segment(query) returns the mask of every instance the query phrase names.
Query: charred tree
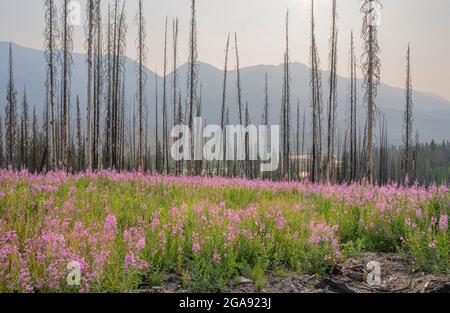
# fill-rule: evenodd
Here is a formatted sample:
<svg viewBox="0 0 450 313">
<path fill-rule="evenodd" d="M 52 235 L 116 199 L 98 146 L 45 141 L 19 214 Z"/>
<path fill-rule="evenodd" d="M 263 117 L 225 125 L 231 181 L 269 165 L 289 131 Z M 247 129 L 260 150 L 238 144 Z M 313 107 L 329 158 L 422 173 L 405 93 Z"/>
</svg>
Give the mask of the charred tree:
<svg viewBox="0 0 450 313">
<path fill-rule="evenodd" d="M 317 46 L 315 34 L 314 0 L 311 0 L 311 36 L 310 59 L 311 70 L 310 77 L 311 96 L 312 108 L 312 155 L 310 177 L 311 175 L 311 181 L 315 183 L 320 181 L 322 176 L 322 133 L 321 126 L 322 104 L 322 94 L 321 90 L 322 88 L 320 68 L 320 62 L 317 50 Z"/>
<path fill-rule="evenodd" d="M 406 71 L 405 94 L 405 108 L 403 116 L 403 134 L 404 154 L 403 158 L 404 166 L 404 183 L 407 184 L 407 182 L 413 183 L 414 182 L 409 180 L 411 179 L 413 166 L 412 167 L 413 141 L 412 137 L 413 125 L 413 110 L 412 91 L 412 87 L 410 51 L 410 45 L 408 45 L 406 59 Z"/>
<path fill-rule="evenodd" d="M 17 131 L 17 92 L 15 87 L 13 55 L 12 45 L 10 42 L 9 49 L 8 72 L 8 80 L 6 96 L 5 117 L 5 126 L 6 130 L 5 134 L 6 154 L 6 161 L 9 168 L 15 167 L 16 162 L 17 150 L 17 137 L 16 139 Z"/>
<path fill-rule="evenodd" d="M 336 123 L 337 95 L 337 42 L 338 38 L 337 19 L 337 13 L 336 0 L 332 0 L 332 24 L 330 42 L 330 56 L 329 54 L 330 64 L 329 89 L 328 108 L 328 120 L 327 127 L 328 131 L 327 136 L 327 155 L 326 178 L 326 182 L 334 181 L 335 158 L 334 154 Z"/>
<path fill-rule="evenodd" d="M 188 64 L 187 87 L 187 95 L 189 111 L 188 114 L 188 124 L 191 134 L 189 141 L 190 145 L 190 159 L 188 163 L 188 171 L 191 175 L 193 172 L 193 156 L 194 152 L 193 145 L 193 138 L 192 134 L 193 130 L 193 122 L 194 110 L 196 106 L 197 102 L 198 69 L 197 37 L 196 14 L 196 6 L 195 8 L 196 0 L 191 0 L 191 16 L 189 36 L 189 51 Z"/>
<path fill-rule="evenodd" d="M 362 70 L 364 77 L 363 84 L 363 88 L 365 92 L 365 100 L 367 107 L 367 132 L 366 171 L 366 177 L 369 182 L 373 184 L 373 131 L 375 120 L 376 105 L 375 101 L 380 80 L 380 76 L 381 66 L 379 56 L 380 49 L 378 44 L 377 33 L 377 24 L 379 16 L 379 12 L 378 11 L 381 6 L 380 0 L 365 0 L 360 10 L 363 14 L 363 23 L 361 35 L 364 42 L 362 60 Z"/>
</svg>

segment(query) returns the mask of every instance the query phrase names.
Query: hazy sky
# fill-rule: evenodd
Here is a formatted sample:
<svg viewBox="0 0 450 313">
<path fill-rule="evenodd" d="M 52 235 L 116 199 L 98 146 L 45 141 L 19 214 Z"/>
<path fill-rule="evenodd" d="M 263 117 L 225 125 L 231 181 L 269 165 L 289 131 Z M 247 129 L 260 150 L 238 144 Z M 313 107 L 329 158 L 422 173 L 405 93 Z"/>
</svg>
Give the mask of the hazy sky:
<svg viewBox="0 0 450 313">
<path fill-rule="evenodd" d="M 291 60 L 308 63 L 310 0 L 197 0 L 199 59 L 222 69 L 226 37 L 228 33 L 238 32 L 241 65 L 245 66 L 261 64 L 281 64 L 284 48 L 284 19 L 288 7 L 290 12 Z M 450 100 L 450 42 L 449 38 L 450 24 L 450 0 L 384 0 L 379 32 L 382 66 L 382 81 L 393 86 L 404 87 L 406 45 L 411 42 L 412 50 L 413 82 L 415 90 L 432 92 Z M 178 17 L 180 21 L 180 54 L 179 63 L 184 63 L 187 59 L 188 26 L 189 22 L 190 0 L 144 0 L 144 6 L 148 37 L 147 44 L 150 50 L 148 67 L 162 69 L 164 30 L 164 19 L 168 16 L 170 26 L 172 17 Z M 43 7 L 43 0 L 0 0 L 0 41 L 13 41 L 24 46 L 41 49 L 43 45 L 42 33 L 44 20 Z M 361 26 L 360 0 L 338 0 L 339 25 L 339 75 L 348 76 L 348 56 L 350 32 L 353 28 L 357 40 L 356 44 L 359 55 L 361 50 L 360 32 Z M 331 0 L 316 0 L 316 16 L 318 47 L 322 63 L 322 69 L 328 69 L 328 40 L 330 29 Z M 135 58 L 135 49 L 136 27 L 134 21 L 138 0 L 126 0 L 126 9 L 128 16 L 128 56 Z M 82 27 L 76 27 L 74 39 L 75 51 L 80 52 L 84 51 Z M 102 0 L 104 10 L 110 1 Z M 83 11 L 86 0 L 80 0 Z"/>
</svg>

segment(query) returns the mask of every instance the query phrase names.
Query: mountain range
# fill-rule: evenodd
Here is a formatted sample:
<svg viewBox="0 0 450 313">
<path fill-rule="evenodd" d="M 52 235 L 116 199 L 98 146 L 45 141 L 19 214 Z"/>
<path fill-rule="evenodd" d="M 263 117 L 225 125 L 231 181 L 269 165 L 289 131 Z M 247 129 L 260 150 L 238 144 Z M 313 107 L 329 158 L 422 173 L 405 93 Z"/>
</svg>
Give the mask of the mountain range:
<svg viewBox="0 0 450 313">
<path fill-rule="evenodd" d="M 242 97 L 248 104 L 252 124 L 260 124 L 264 98 L 264 83 L 266 73 L 269 81 L 270 124 L 279 124 L 279 119 L 283 74 L 283 64 L 279 65 L 260 65 L 241 68 Z M 41 118 L 45 101 L 45 90 L 46 66 L 43 51 L 27 48 L 13 43 L 14 72 L 15 82 L 18 93 L 18 103 L 21 102 L 23 90 L 25 86 L 30 105 L 35 107 Z M 450 140 L 450 101 L 431 93 L 415 92 L 413 93 L 414 111 L 414 129 L 419 132 L 421 142 L 435 140 L 435 141 Z M 199 61 L 199 80 L 202 86 L 202 114 L 207 123 L 219 123 L 222 94 L 223 70 Z M 387 121 L 390 144 L 402 144 L 402 118 L 406 93 L 403 89 L 381 84 L 376 101 L 378 110 L 384 113 Z M 306 129 L 310 130 L 309 83 L 309 68 L 304 64 L 293 62 L 290 66 L 291 74 L 292 106 L 291 111 L 292 125 L 296 124 L 297 101 L 300 101 L 300 111 L 306 113 Z M 85 112 L 87 71 L 85 54 L 73 53 L 71 92 L 71 103 L 74 108 L 76 94 L 80 96 L 83 112 Z M 348 122 L 348 108 L 349 78 L 339 76 L 337 82 L 338 108 L 337 112 L 339 129 L 344 131 Z M 0 41 L 0 115 L 4 116 L 5 92 L 8 79 L 8 55 L 9 43 Z M 158 80 L 159 102 L 162 98 L 163 77 L 146 68 L 147 82 L 146 97 L 150 116 L 154 116 L 156 81 Z M 231 123 L 238 123 L 236 70 L 231 68 L 228 73 L 227 92 L 227 106 L 229 107 Z M 136 86 L 136 62 L 128 57 L 125 62 L 126 78 L 125 86 L 127 103 L 133 105 Z M 178 68 L 179 88 L 183 99 L 185 99 L 187 76 L 187 65 L 183 64 Z M 364 127 L 364 113 L 362 81 L 358 80 L 358 112 L 360 127 Z M 326 110 L 328 72 L 323 70 L 322 75 L 324 114 Z M 168 73 L 167 82 L 167 97 L 170 109 L 172 101 L 171 91 L 173 73 Z M 150 126 L 154 126 L 154 118 L 149 118 Z"/>
</svg>

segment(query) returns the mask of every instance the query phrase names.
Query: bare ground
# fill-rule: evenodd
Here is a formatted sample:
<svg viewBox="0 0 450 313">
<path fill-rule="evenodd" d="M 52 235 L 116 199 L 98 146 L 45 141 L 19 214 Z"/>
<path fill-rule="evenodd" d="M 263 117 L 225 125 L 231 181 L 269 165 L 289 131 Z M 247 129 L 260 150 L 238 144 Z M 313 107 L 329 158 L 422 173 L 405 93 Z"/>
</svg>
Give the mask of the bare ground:
<svg viewBox="0 0 450 313">
<path fill-rule="evenodd" d="M 314 276 L 301 276 L 288 274 L 280 276 L 268 275 L 264 289 L 257 289 L 256 284 L 250 279 L 243 277 L 229 286 L 229 291 L 233 293 L 252 293 L 256 292 L 269 293 L 322 293 L 326 292 L 337 293 L 450 293 L 450 275 L 434 275 L 422 272 L 411 272 L 411 262 L 407 257 L 393 253 L 366 253 L 359 257 L 352 258 L 332 269 L 329 274 L 320 277 Z M 160 287 L 143 287 L 141 292 L 166 293 L 181 293 L 188 292 L 182 285 L 181 277 L 174 274 L 168 274 L 164 278 Z M 377 286 L 369 286 L 366 282 L 368 272 L 367 265 L 371 261 L 375 261 L 381 264 L 381 284 Z"/>
</svg>

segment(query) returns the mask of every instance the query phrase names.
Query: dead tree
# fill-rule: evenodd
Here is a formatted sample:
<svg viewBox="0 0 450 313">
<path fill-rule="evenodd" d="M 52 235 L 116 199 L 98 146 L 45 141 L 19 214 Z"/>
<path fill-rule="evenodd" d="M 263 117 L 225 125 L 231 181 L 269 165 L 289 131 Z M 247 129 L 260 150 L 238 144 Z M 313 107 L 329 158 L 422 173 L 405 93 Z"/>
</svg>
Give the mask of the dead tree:
<svg viewBox="0 0 450 313">
<path fill-rule="evenodd" d="M 264 91 L 264 102 L 263 111 L 261 119 L 261 124 L 267 126 L 268 126 L 269 122 L 269 103 L 268 80 L 268 76 L 266 72 L 265 76 Z M 263 177 L 261 178 L 266 179 L 266 175 L 263 171 L 262 176 Z"/>
<path fill-rule="evenodd" d="M 405 108 L 403 118 L 403 132 L 404 154 L 404 178 L 405 185 L 408 180 L 412 179 L 411 178 L 412 174 L 412 149 L 413 144 L 412 142 L 413 120 L 413 110 L 412 91 L 412 87 L 410 51 L 410 45 L 408 45 L 406 59 L 407 62 L 406 67 L 405 97 Z M 410 182 L 413 183 L 413 181 Z"/>
<path fill-rule="evenodd" d="M 202 113 L 202 81 L 200 84 L 199 95 L 199 99 L 197 103 L 196 109 L 196 113 L 195 113 L 197 118 L 200 118 Z M 202 175 L 203 167 L 203 160 L 201 159 L 199 160 L 195 160 L 194 163 L 195 171 L 195 175 L 199 176 Z"/>
<path fill-rule="evenodd" d="M 311 177 L 311 181 L 315 183 L 321 181 L 322 163 L 322 136 L 321 125 L 322 105 L 322 101 L 320 63 L 319 57 L 317 51 L 317 46 L 315 34 L 314 5 L 314 0 L 311 0 L 311 36 L 310 59 L 311 71 L 310 76 L 312 111 L 312 152 Z"/>
<path fill-rule="evenodd" d="M 122 8 L 119 12 L 118 1 L 116 0 L 114 12 L 113 49 L 113 67 L 112 71 L 113 75 L 112 100 L 112 117 L 111 133 L 112 146 L 112 166 L 116 169 L 120 169 L 123 162 L 123 148 L 124 110 L 123 106 L 125 97 L 124 92 L 120 90 L 123 84 L 124 74 L 124 59 L 126 47 L 126 39 L 125 37 L 127 28 L 125 12 L 125 1 L 122 5 Z"/>
<path fill-rule="evenodd" d="M 356 58 L 354 48 L 354 43 L 353 32 L 351 32 L 350 57 L 350 126 L 349 124 L 350 130 L 349 135 L 350 139 L 349 166 L 350 176 L 349 174 L 350 181 L 354 181 L 356 179 L 357 171 L 357 112 L 356 108 L 357 98 L 357 88 L 356 83 L 357 79 L 356 68 Z"/>
<path fill-rule="evenodd" d="M 77 94 L 76 105 L 76 118 L 77 136 L 76 134 L 77 140 L 77 149 L 78 169 L 80 172 L 83 168 L 83 164 L 82 161 L 84 157 L 83 145 L 82 142 L 81 123 L 81 119 L 80 102 L 79 97 Z"/>
<path fill-rule="evenodd" d="M 193 120 L 194 110 L 196 106 L 197 102 L 198 69 L 198 65 L 197 38 L 196 15 L 195 0 L 191 0 L 191 16 L 189 38 L 189 51 L 188 64 L 187 87 L 187 95 L 189 110 L 188 124 L 191 134 L 189 141 L 190 145 L 190 159 L 188 163 L 188 170 L 191 175 L 193 171 L 193 156 L 194 152 L 193 145 L 193 138 L 192 134 L 193 128 Z"/>
<path fill-rule="evenodd" d="M 228 63 L 228 58 L 229 48 L 230 38 L 230 34 L 228 34 L 226 45 L 225 54 L 225 59 L 222 90 L 222 94 L 221 115 L 221 129 L 224 129 L 225 118 L 226 108 L 227 108 L 226 103 L 226 89 L 227 85 Z M 226 162 L 225 161 L 225 153 L 226 137 L 222 138 L 223 143 L 222 148 L 221 158 L 223 162 L 225 167 Z M 217 175 L 219 175 L 220 171 L 220 160 L 218 161 L 217 170 Z"/>
<path fill-rule="evenodd" d="M 282 130 L 281 134 L 283 142 L 282 147 L 282 173 L 283 179 L 288 180 L 290 179 L 290 130 L 291 132 L 290 123 L 290 72 L 289 39 L 289 11 L 286 14 L 286 26 L 285 30 L 286 32 L 285 36 L 286 49 L 284 55 L 284 72 L 283 85 L 281 113 Z"/>
<path fill-rule="evenodd" d="M 177 126 L 177 117 L 178 95 L 177 91 L 178 87 L 178 71 L 177 67 L 178 59 L 178 44 L 179 22 L 177 17 L 172 24 L 172 33 L 173 55 L 173 96 L 172 94 L 173 100 L 173 126 Z M 180 174 L 180 162 L 176 161 L 174 165 L 174 171 L 176 174 Z"/>
<path fill-rule="evenodd" d="M 304 152 L 305 154 L 304 148 L 305 150 L 305 137 L 306 119 L 306 114 L 305 110 L 303 114 L 302 127 L 302 133 L 301 156 L 301 161 L 300 168 L 302 179 L 303 177 L 303 173 L 305 169 L 304 165 L 304 161 L 307 165 L 309 161 L 309 157 L 305 159 Z M 307 167 L 308 169 L 308 166 Z"/>
<path fill-rule="evenodd" d="M 47 65 L 47 73 L 46 86 L 48 90 L 47 99 L 48 97 L 51 113 L 51 118 L 50 122 L 51 126 L 52 150 L 51 154 L 53 166 L 56 168 L 58 167 L 57 153 L 56 110 L 56 62 L 57 58 L 56 54 L 58 33 L 58 15 L 54 0 L 46 0 L 44 4 L 45 6 L 45 28 L 44 32 L 45 42 L 45 57 Z"/>
<path fill-rule="evenodd" d="M 361 10 L 364 16 L 361 36 L 364 42 L 362 60 L 362 70 L 364 77 L 363 84 L 363 88 L 365 92 L 365 100 L 367 107 L 367 147 L 366 156 L 367 160 L 366 169 L 367 170 L 366 177 L 371 184 L 373 181 L 373 130 L 375 119 L 376 104 L 375 101 L 380 80 L 380 76 L 381 66 L 379 56 L 380 49 L 378 44 L 377 33 L 377 25 L 379 14 L 378 10 L 381 6 L 380 0 L 364 0 Z"/>
<path fill-rule="evenodd" d="M 95 11 L 95 4 L 94 0 L 88 0 L 86 8 L 86 21 L 85 28 L 86 32 L 87 58 L 87 76 L 88 74 L 87 83 L 87 109 L 86 130 L 87 140 L 86 138 L 87 146 L 87 167 L 89 171 L 93 169 L 92 142 L 92 120 L 93 98 L 93 65 L 94 35 Z"/>
<path fill-rule="evenodd" d="M 162 114 L 163 122 L 163 168 L 166 173 L 169 173 L 169 147 L 168 149 L 169 144 L 168 140 L 169 136 L 168 131 L 168 113 L 167 90 L 167 42 L 168 20 L 166 16 L 165 24 L 164 55 L 163 83 L 163 110 Z"/>
<path fill-rule="evenodd" d="M 157 71 L 155 71 L 155 169 L 159 174 L 160 172 L 160 145 L 158 129 L 159 128 L 158 111 L 159 104 L 158 93 L 158 78 Z"/>
<path fill-rule="evenodd" d="M 64 169 L 68 170 L 69 144 L 69 116 L 70 94 L 71 67 L 72 61 L 71 53 L 73 44 L 72 38 L 73 28 L 69 21 L 70 15 L 69 0 L 63 0 L 63 5 L 61 11 L 61 37 L 62 63 L 62 81 L 61 83 L 62 93 L 62 144 L 63 160 L 62 160 Z"/>
<path fill-rule="evenodd" d="M 328 127 L 327 140 L 327 155 L 326 178 L 326 182 L 334 181 L 334 163 L 335 165 L 334 155 L 336 119 L 337 99 L 337 51 L 338 31 L 336 22 L 337 18 L 337 13 L 336 0 L 332 0 L 332 25 L 330 41 L 330 53 L 329 57 L 330 61 L 329 93 L 328 104 L 328 122 L 327 129 Z"/>
<path fill-rule="evenodd" d="M 106 114 L 104 128 L 104 136 L 105 140 L 104 151 L 104 164 L 107 168 L 111 168 L 112 152 L 111 146 L 112 144 L 111 130 L 112 124 L 112 101 L 113 79 L 112 69 L 113 67 L 112 51 L 113 45 L 112 40 L 111 9 L 109 3 L 108 6 L 108 17 L 107 26 L 106 61 L 105 67 L 106 79 L 106 85 L 107 83 L 105 99 L 106 109 Z"/>
<path fill-rule="evenodd" d="M 103 57 L 102 40 L 103 42 L 102 33 L 102 26 L 101 7 L 100 0 L 96 0 L 95 17 L 95 35 L 94 48 L 95 52 L 94 67 L 94 85 L 93 118 L 93 129 L 92 127 L 93 137 L 92 147 L 93 167 L 98 170 L 100 164 L 99 163 L 100 155 L 99 157 L 100 137 L 100 115 L 102 99 L 103 87 Z"/>
<path fill-rule="evenodd" d="M 28 159 L 29 155 L 28 151 L 29 141 L 29 131 L 28 133 L 29 125 L 29 108 L 26 94 L 26 90 L 24 86 L 24 90 L 22 104 L 22 113 L 20 127 L 20 152 L 21 166 L 27 168 L 28 166 Z"/>
<path fill-rule="evenodd" d="M 243 125 L 242 98 L 241 80 L 240 71 L 239 55 L 238 44 L 237 35 L 235 32 L 235 44 L 236 62 L 237 84 L 237 95 L 238 109 L 239 125 Z M 245 162 L 239 162 L 238 160 L 239 168 L 240 176 L 241 176 L 246 172 L 245 167 Z M 236 170 L 235 173 L 236 175 Z"/>
<path fill-rule="evenodd" d="M 37 167 L 38 144 L 39 132 L 38 125 L 38 121 L 36 113 L 36 109 L 34 106 L 33 111 L 32 126 L 32 131 L 31 140 L 32 138 L 31 147 L 31 163 L 30 167 L 31 171 L 35 171 Z M 1 129 L 0 131 L 0 137 L 1 135 Z M 0 167 L 1 165 L 1 160 L 0 161 Z M 1 141 L 0 144 L 1 146 Z M 0 158 L 1 159 L 1 155 Z"/>
<path fill-rule="evenodd" d="M 8 72 L 9 77 L 7 86 L 5 111 L 6 115 L 5 121 L 6 135 L 5 139 L 6 147 L 6 157 L 7 165 L 11 168 L 15 166 L 16 157 L 17 153 L 16 141 L 17 129 L 17 92 L 15 86 L 14 73 L 13 54 L 12 49 L 12 45 L 10 42 L 9 49 Z"/>
<path fill-rule="evenodd" d="M 136 21 L 138 28 L 138 37 L 137 41 L 138 51 L 138 66 L 137 70 L 138 82 L 138 86 L 137 99 L 138 103 L 139 125 L 139 138 L 138 161 L 138 170 L 143 172 L 144 168 L 144 156 L 145 152 L 144 141 L 144 112 L 145 90 L 145 85 L 147 79 L 144 67 L 145 67 L 147 59 L 147 49 L 145 44 L 146 36 L 146 32 L 145 27 L 146 23 L 145 19 L 143 15 L 143 1 L 139 0 L 139 5 L 138 12 L 136 16 Z"/>
</svg>

